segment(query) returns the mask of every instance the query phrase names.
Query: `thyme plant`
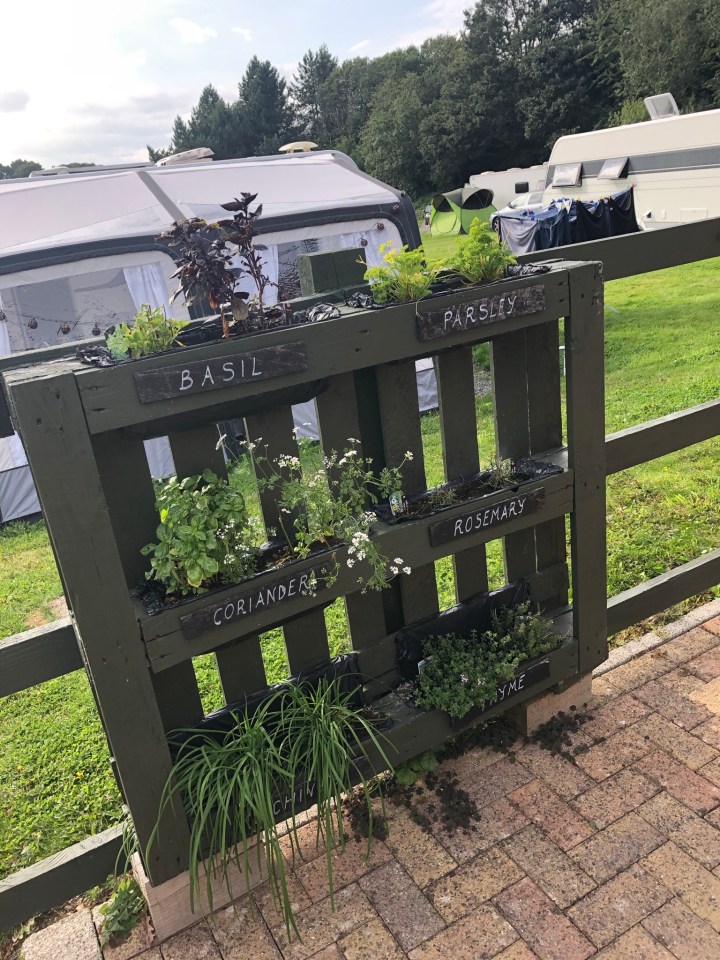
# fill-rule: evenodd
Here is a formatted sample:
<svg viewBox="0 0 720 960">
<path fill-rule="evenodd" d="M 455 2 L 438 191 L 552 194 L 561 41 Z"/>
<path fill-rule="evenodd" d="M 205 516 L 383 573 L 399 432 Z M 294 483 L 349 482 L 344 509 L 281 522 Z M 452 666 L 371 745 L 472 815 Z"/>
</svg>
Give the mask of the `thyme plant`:
<svg viewBox="0 0 720 960">
<path fill-rule="evenodd" d="M 510 607 L 505 607 L 491 613 L 491 626 L 479 636 L 473 629 L 468 636 L 459 636 L 454 633 L 429 637 L 423 644 L 424 662 L 417 679 L 414 700 L 422 708 L 444 710 L 454 718 L 462 718 L 473 708 L 495 699 L 498 686 L 513 678 L 520 664 L 548 652 L 557 646 L 559 639 L 548 620 L 532 612 L 530 602 Z"/>
</svg>

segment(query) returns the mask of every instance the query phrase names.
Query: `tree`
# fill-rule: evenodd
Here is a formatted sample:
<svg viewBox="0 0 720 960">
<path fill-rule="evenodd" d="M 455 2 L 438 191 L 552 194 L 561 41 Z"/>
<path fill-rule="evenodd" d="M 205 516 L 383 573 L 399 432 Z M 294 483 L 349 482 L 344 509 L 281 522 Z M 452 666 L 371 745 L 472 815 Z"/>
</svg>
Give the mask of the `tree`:
<svg viewBox="0 0 720 960">
<path fill-rule="evenodd" d="M 329 51 L 324 43 L 315 54 L 311 49 L 305 54 L 300 62 L 289 91 L 294 108 L 298 130 L 304 136 L 324 146 L 329 144 L 321 103 L 321 89 L 325 82 L 338 65 L 338 61 Z"/>
<path fill-rule="evenodd" d="M 371 112 L 360 138 L 360 147 L 366 171 L 415 197 L 428 191 L 429 185 L 429 169 L 420 148 L 418 133 L 425 109 L 420 97 L 420 83 L 417 75 L 411 73 L 398 80 L 389 78 L 376 91 Z"/>
<path fill-rule="evenodd" d="M 27 177 L 32 172 L 43 169 L 42 165 L 34 161 L 30 161 L 22 159 L 16 159 L 8 165 L 4 165 L 0 164 L 0 179 L 7 179 L 23 177 Z"/>
<path fill-rule="evenodd" d="M 289 105 L 285 82 L 269 61 L 260 61 L 255 55 L 251 60 L 239 85 L 239 100 L 237 106 L 237 113 L 246 143 L 245 155 L 263 155 L 276 153 L 281 145 L 292 135 L 294 128 L 292 111 Z"/>
</svg>

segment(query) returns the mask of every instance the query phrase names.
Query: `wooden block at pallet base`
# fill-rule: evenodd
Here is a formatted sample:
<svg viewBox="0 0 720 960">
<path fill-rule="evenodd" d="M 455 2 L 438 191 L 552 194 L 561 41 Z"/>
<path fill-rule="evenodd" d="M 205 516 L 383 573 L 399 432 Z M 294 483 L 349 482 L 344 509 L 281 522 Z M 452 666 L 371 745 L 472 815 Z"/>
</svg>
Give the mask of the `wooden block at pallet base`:
<svg viewBox="0 0 720 960">
<path fill-rule="evenodd" d="M 564 684 L 561 691 L 550 689 L 508 710 L 505 715 L 526 736 L 531 735 L 538 727 L 547 722 L 561 712 L 569 712 L 572 707 L 581 712 L 588 704 L 592 696 L 592 673 L 588 672 L 570 684 Z"/>
<path fill-rule="evenodd" d="M 211 879 L 212 899 L 212 909 L 208 904 L 205 872 L 200 872 L 200 890 L 195 894 L 191 908 L 189 872 L 185 872 L 157 886 L 151 884 L 146 874 L 139 855 L 135 853 L 132 858 L 133 874 L 147 902 L 151 918 L 158 940 L 162 941 L 196 923 L 213 912 L 226 906 L 266 879 L 266 871 L 258 868 L 257 859 L 251 849 L 249 884 L 243 871 L 232 864 L 229 869 L 229 886 L 219 875 Z"/>
</svg>

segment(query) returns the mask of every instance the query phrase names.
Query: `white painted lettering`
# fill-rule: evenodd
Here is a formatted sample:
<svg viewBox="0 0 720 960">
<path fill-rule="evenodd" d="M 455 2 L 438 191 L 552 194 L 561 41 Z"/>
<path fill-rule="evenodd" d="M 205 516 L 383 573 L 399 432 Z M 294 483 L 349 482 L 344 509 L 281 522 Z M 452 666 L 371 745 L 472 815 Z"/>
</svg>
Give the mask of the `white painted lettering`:
<svg viewBox="0 0 720 960">
<path fill-rule="evenodd" d="M 236 613 L 237 618 L 245 615 L 245 598 L 239 598 L 237 602 Z"/>
<path fill-rule="evenodd" d="M 262 376 L 262 372 L 257 368 L 257 359 L 254 355 L 252 358 L 253 363 L 252 364 L 252 376 L 254 377 L 258 376 Z"/>
<path fill-rule="evenodd" d="M 511 501 L 509 504 L 508 512 L 509 516 L 515 516 L 516 507 L 517 503 L 516 501 Z"/>
<path fill-rule="evenodd" d="M 527 498 L 528 497 L 522 497 L 517 500 L 518 511 L 518 515 L 522 515 Z"/>
<path fill-rule="evenodd" d="M 194 382 L 189 370 L 183 370 L 181 373 L 181 377 L 180 390 L 182 391 L 190 389 L 193 385 L 193 381 Z"/>
<path fill-rule="evenodd" d="M 282 601 L 285 597 L 287 592 L 287 587 L 283 584 L 279 584 L 277 590 L 278 588 L 278 593 L 277 597 L 278 601 Z"/>
<path fill-rule="evenodd" d="M 228 376 L 223 376 L 223 382 L 231 382 L 235 377 L 235 372 L 234 363 L 231 361 L 224 363 L 222 369 L 224 373 L 228 374 Z"/>
<path fill-rule="evenodd" d="M 474 315 L 475 309 L 475 305 L 467 305 L 466 314 L 466 326 L 474 326 L 477 322 Z"/>
<path fill-rule="evenodd" d="M 232 602 L 225 605 L 223 613 L 224 618 L 226 621 L 231 620 L 234 612 L 234 606 Z"/>
<path fill-rule="evenodd" d="M 479 304 L 479 316 L 478 318 L 480 322 L 485 322 L 488 316 L 488 312 L 487 301 L 484 301 Z"/>
<path fill-rule="evenodd" d="M 207 381 L 209 380 L 210 384 L 214 386 L 215 383 L 209 366 L 210 365 L 206 366 L 206 370 L 205 374 L 201 383 L 201 388 L 204 388 Z"/>
<path fill-rule="evenodd" d="M 462 535 L 463 531 L 462 526 L 462 519 L 456 519 L 455 524 L 453 535 L 454 537 Z"/>
<path fill-rule="evenodd" d="M 443 321 L 444 319 L 444 329 L 447 330 L 449 324 L 451 324 L 453 316 L 453 311 L 450 309 L 445 311 Z"/>
<path fill-rule="evenodd" d="M 263 597 L 262 591 L 259 591 L 257 596 L 256 599 L 255 604 L 256 608 L 262 606 L 264 606 L 265 602 L 264 598 Z"/>
<path fill-rule="evenodd" d="M 296 579 L 294 578 L 288 583 L 288 597 L 294 596 L 296 588 Z"/>
<path fill-rule="evenodd" d="M 213 621 L 216 626 L 222 626 L 222 608 L 219 607 L 214 610 L 213 616 Z"/>
<path fill-rule="evenodd" d="M 302 594 L 306 593 L 308 589 L 308 581 L 309 573 L 304 573 L 300 575 L 300 580 L 298 588 L 298 592 Z"/>
<path fill-rule="evenodd" d="M 524 685 L 526 677 L 525 672 L 517 677 L 517 687 L 518 691 L 524 690 Z"/>
<path fill-rule="evenodd" d="M 508 293 L 507 299 L 508 305 L 507 316 L 510 316 L 513 312 L 515 303 L 517 299 L 517 294 L 509 295 Z"/>
</svg>

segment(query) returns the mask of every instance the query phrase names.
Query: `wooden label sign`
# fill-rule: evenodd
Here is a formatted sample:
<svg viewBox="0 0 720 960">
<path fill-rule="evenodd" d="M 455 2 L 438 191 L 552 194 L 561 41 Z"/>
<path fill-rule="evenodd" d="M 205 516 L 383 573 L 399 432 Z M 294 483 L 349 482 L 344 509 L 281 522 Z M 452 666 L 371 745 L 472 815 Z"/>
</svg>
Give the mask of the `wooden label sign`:
<svg viewBox="0 0 720 960">
<path fill-rule="evenodd" d="M 513 699 L 534 685 L 549 678 L 550 674 L 549 660 L 543 660 L 516 674 L 513 678 L 498 686 L 495 698 L 485 701 L 478 709 L 477 715 L 481 715 L 491 709 L 499 703 Z"/>
<path fill-rule="evenodd" d="M 221 603 L 209 606 L 180 618 L 181 629 L 186 638 L 190 639 L 230 623 L 304 595 L 324 588 L 323 568 L 319 566 L 279 578 L 266 585 L 247 590 L 230 597 Z"/>
<path fill-rule="evenodd" d="M 192 361 L 182 364 L 136 372 L 134 376 L 138 397 L 142 404 L 192 394 L 205 393 L 233 386 L 305 371 L 309 365 L 304 343 L 295 342 L 261 348 L 252 352 L 238 353 L 204 361 Z"/>
<path fill-rule="evenodd" d="M 519 493 L 509 498 L 485 507 L 476 507 L 458 517 L 443 520 L 431 525 L 428 530 L 431 546 L 437 546 L 447 543 L 459 538 L 474 534 L 482 530 L 499 525 L 540 510 L 544 506 L 545 498 L 544 488 L 537 488 L 525 493 Z"/>
<path fill-rule="evenodd" d="M 418 314 L 416 321 L 416 335 L 418 340 L 425 341 L 462 332 L 498 322 L 505 319 L 538 313 L 545 309 L 545 294 L 543 285 L 535 285 L 459 304 L 454 304 L 441 309 Z"/>
</svg>

